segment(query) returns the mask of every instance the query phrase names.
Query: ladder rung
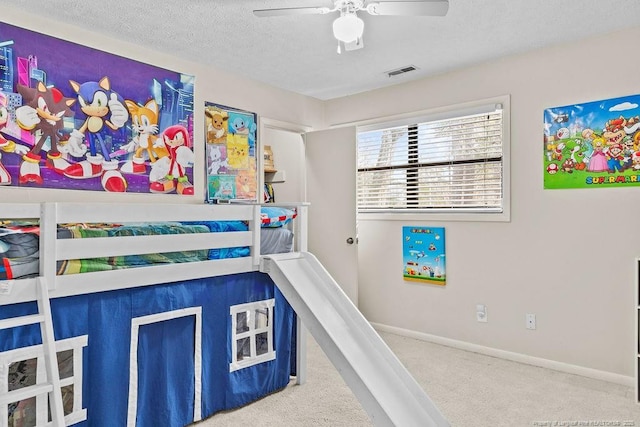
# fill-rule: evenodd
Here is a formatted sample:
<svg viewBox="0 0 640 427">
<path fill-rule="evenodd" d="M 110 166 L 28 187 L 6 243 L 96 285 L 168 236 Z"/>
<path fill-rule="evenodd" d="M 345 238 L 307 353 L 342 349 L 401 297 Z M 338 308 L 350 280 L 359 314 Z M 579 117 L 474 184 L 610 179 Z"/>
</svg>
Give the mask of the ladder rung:
<svg viewBox="0 0 640 427">
<path fill-rule="evenodd" d="M 38 384 L 18 389 L 5 394 L 0 395 L 0 405 L 5 405 L 9 403 L 17 402 L 36 396 L 51 392 L 53 389 L 53 385 L 49 383 L 45 383 L 41 384 Z"/>
<path fill-rule="evenodd" d="M 21 326 L 36 324 L 44 321 L 44 315 L 40 314 L 36 314 L 32 315 L 22 316 L 0 320 L 0 330 L 5 329 Z"/>
</svg>

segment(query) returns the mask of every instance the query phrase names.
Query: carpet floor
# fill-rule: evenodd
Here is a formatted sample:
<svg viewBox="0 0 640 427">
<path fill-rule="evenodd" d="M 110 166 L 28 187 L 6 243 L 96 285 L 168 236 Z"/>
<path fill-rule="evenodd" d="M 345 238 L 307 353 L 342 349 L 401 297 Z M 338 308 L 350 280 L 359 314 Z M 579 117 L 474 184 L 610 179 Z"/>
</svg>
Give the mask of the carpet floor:
<svg viewBox="0 0 640 427">
<path fill-rule="evenodd" d="M 640 405 L 635 403 L 634 388 L 497 358 L 382 332 L 382 337 L 454 427 L 579 426 L 640 426 Z M 222 412 L 195 424 L 194 427 L 255 426 L 300 427 L 315 426 L 356 427 L 373 425 L 355 397 L 313 338 L 308 336 L 308 379 L 304 385 L 295 385 L 294 381 L 284 389 L 237 410 Z"/>
</svg>

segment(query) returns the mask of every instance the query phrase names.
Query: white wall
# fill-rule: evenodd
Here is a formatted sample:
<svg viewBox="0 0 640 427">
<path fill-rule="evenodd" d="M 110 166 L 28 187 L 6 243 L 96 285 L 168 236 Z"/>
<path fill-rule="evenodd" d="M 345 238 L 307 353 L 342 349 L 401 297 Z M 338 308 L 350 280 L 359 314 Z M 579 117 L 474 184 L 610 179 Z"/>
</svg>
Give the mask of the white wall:
<svg viewBox="0 0 640 427">
<path fill-rule="evenodd" d="M 284 182 L 279 181 L 273 182 L 274 193 L 276 202 L 299 202 L 304 200 L 304 175 L 305 171 L 304 164 L 304 143 L 300 133 L 278 129 L 266 128 L 260 139 L 264 145 L 270 145 L 273 153 L 274 165 L 280 174 L 284 174 Z"/>
<path fill-rule="evenodd" d="M 369 320 L 377 323 L 627 376 L 633 375 L 636 352 L 634 330 L 635 259 L 640 256 L 640 187 L 579 190 L 543 190 L 542 152 L 543 112 L 546 108 L 640 93 L 640 56 L 626 55 L 617 47 L 627 46 L 630 40 L 640 40 L 640 27 L 595 39 L 504 59 L 458 72 L 326 102 L 327 125 L 361 121 L 507 94 L 511 95 L 511 223 L 430 221 L 425 214 L 424 221 L 359 221 L 359 306 Z M 401 230 L 403 225 L 446 226 L 448 280 L 445 288 L 402 281 Z M 474 307 L 478 302 L 488 306 L 488 323 L 477 323 Z M 525 313 L 537 314 L 537 331 L 525 330 Z"/>
<path fill-rule="evenodd" d="M 115 54 L 175 71 L 196 76 L 195 83 L 195 100 L 194 135 L 196 162 L 194 169 L 195 194 L 193 197 L 155 194 L 111 194 L 104 192 L 56 190 L 34 188 L 0 187 L 0 199 L 5 202 L 75 201 L 165 203 L 202 203 L 205 197 L 204 154 L 204 117 L 203 108 L 205 102 L 213 102 L 255 112 L 258 116 L 313 127 L 321 125 L 323 114 L 323 105 L 321 101 L 308 97 L 277 89 L 261 83 L 238 77 L 211 67 L 179 59 L 165 52 L 145 50 L 136 45 L 109 38 L 61 23 L 52 26 L 49 21 L 24 13 L 17 8 L 3 5 L 1 21 L 7 23 Z M 61 53 L 61 60 L 65 59 Z"/>
<path fill-rule="evenodd" d="M 411 225 L 446 226 L 448 285 L 444 288 L 412 284 L 401 280 L 401 221 L 359 221 L 360 307 L 371 321 L 491 347 L 625 375 L 632 375 L 635 357 L 634 316 L 635 257 L 640 256 L 640 228 L 636 219 L 640 211 L 640 188 L 549 191 L 542 190 L 542 113 L 544 108 L 640 93 L 640 57 L 625 50 L 631 40 L 640 40 L 639 28 L 579 43 L 505 59 L 450 74 L 323 103 L 319 101 L 280 90 L 189 61 L 180 60 L 164 52 L 144 51 L 132 44 L 110 39 L 63 24 L 56 25 L 3 5 L 2 21 L 37 31 L 44 27 L 51 35 L 144 62 L 196 76 L 195 109 L 207 100 L 253 111 L 263 117 L 317 128 L 427 109 L 506 94 L 511 94 L 511 223 L 492 223 L 411 221 Z M 196 196 L 188 197 L 13 188 L 0 187 L 0 198 L 5 202 L 50 201 L 184 202 L 199 203 L 204 199 L 204 167 L 201 163 L 195 167 Z M 203 117 L 195 114 L 196 159 L 204 159 Z M 476 323 L 474 311 L 477 303 L 488 305 L 489 323 Z M 539 328 L 532 332 L 524 329 L 524 313 L 536 313 Z"/>
</svg>

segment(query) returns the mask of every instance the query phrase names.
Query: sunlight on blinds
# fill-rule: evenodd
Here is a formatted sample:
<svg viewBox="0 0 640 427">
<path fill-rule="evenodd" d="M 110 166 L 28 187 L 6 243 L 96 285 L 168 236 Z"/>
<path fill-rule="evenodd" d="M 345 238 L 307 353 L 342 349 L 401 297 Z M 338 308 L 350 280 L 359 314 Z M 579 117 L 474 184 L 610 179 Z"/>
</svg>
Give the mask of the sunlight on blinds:
<svg viewBox="0 0 640 427">
<path fill-rule="evenodd" d="M 490 212 L 501 212 L 503 196 L 503 159 L 502 110 L 498 108 L 491 112 L 361 132 L 358 133 L 357 193 L 358 211 L 429 210 L 451 210 Z"/>
</svg>

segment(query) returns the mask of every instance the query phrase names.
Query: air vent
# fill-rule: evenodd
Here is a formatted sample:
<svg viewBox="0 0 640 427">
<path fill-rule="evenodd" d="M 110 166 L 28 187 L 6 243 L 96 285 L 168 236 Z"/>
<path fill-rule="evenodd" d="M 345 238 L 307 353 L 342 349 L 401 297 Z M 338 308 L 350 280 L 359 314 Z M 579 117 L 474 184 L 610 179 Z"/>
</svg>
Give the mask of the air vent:
<svg viewBox="0 0 640 427">
<path fill-rule="evenodd" d="M 387 77 L 392 77 L 403 74 L 409 72 L 417 70 L 418 69 L 414 66 L 410 65 L 401 68 L 385 72 L 389 76 Z"/>
</svg>

